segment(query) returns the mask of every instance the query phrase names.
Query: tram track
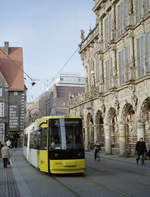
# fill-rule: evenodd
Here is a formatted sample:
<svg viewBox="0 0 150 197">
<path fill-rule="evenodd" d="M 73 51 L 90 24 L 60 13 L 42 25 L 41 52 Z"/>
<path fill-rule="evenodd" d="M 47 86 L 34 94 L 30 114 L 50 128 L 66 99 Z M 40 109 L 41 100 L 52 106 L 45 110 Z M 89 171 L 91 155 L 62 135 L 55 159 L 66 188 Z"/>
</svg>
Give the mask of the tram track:
<svg viewBox="0 0 150 197">
<path fill-rule="evenodd" d="M 65 184 L 56 177 L 53 177 L 51 176 L 53 179 L 54 180 L 62 186 L 68 190 L 76 196 L 79 197 L 84 197 L 80 195 L 70 187 L 69 186 Z"/>
<path fill-rule="evenodd" d="M 125 163 L 125 162 L 131 165 L 134 165 L 135 167 L 135 163 L 130 162 L 126 161 L 123 161 L 116 158 L 116 159 L 109 158 L 102 156 L 101 157 L 102 159 L 106 159 L 116 162 L 116 161 L 121 163 Z M 149 169 L 150 167 L 150 166 L 145 166 L 145 165 L 143 166 Z M 135 160 L 135 162 L 136 162 L 136 161 Z"/>
<path fill-rule="evenodd" d="M 89 178 L 86 176 L 85 175 L 86 180 L 90 181 L 90 183 L 93 183 L 99 187 L 105 190 L 106 191 L 112 192 L 121 195 L 119 196 L 129 197 L 133 197 L 133 196 L 125 192 L 123 192 L 117 189 L 112 188 L 114 187 L 108 186 L 107 186 L 101 183 L 96 181 L 91 178 Z M 75 190 L 74 191 L 70 185 L 70 187 L 63 182 L 64 178 L 63 179 L 56 177 L 51 177 L 62 186 L 64 187 L 74 194 L 79 197 L 83 197 L 86 195 L 81 195 L 77 192 Z M 82 178 L 83 180 L 83 177 L 79 177 Z"/>
<path fill-rule="evenodd" d="M 145 186 L 148 188 L 150 188 L 150 184 L 144 183 L 140 181 L 137 179 L 136 178 L 136 182 Z M 87 165 L 87 167 L 93 170 L 94 171 L 100 172 L 101 174 L 101 171 L 97 169 Z M 120 178 L 126 180 L 124 181 L 129 181 L 129 179 L 124 177 L 122 177 Z M 150 177 L 150 176 L 147 176 L 139 173 L 138 175 L 148 177 Z M 134 173 L 132 171 L 128 171 L 126 172 L 131 173 L 131 172 Z M 137 174 L 136 173 L 136 175 L 137 175 Z"/>
<path fill-rule="evenodd" d="M 86 185 L 88 185 L 91 187 L 95 185 L 95 187 L 99 188 L 97 191 L 99 192 L 99 196 L 108 196 L 104 194 L 109 192 L 117 196 L 122 197 L 132 197 L 136 195 L 128 193 L 128 189 L 127 191 L 121 191 L 125 189 L 123 188 L 116 188 L 117 184 L 113 186 L 114 185 L 102 183 L 104 179 L 100 178 L 96 178 L 93 173 L 90 173 L 90 170 L 98 174 L 102 177 L 100 174 L 103 173 L 104 177 L 105 175 L 104 169 L 101 170 L 96 168 L 99 166 L 97 164 L 97 167 L 90 166 L 90 164 L 87 164 L 87 173 L 85 176 L 67 175 L 48 175 L 50 179 L 48 180 L 52 180 L 51 179 L 57 183 L 58 185 L 57 187 L 59 187 L 59 185 L 64 188 L 66 191 L 67 192 L 68 191 L 70 197 L 86 197 L 86 192 L 83 191 L 82 193 L 81 190 L 85 190 L 86 191 L 89 189 L 89 192 L 91 192 L 91 196 L 94 195 L 88 187 L 86 189 Z M 136 180 L 138 183 L 138 185 L 143 184 L 144 187 L 145 185 L 145 188 L 149 188 L 150 186 L 149 184 L 145 184 Z M 133 174 L 133 171 L 126 169 L 125 168 L 125 172 L 130 173 L 132 172 Z M 123 177 L 123 179 L 126 182 L 130 180 L 126 177 Z M 142 173 L 137 173 L 138 175 L 143 176 L 144 176 Z M 83 184 L 85 188 L 82 189 L 82 184 Z M 106 173 L 106 176 L 109 172 L 109 169 Z M 99 164 L 102 162 L 97 162 L 95 163 Z M 145 176 L 146 177 L 150 177 L 150 176 L 146 175 Z M 80 186 L 80 182 L 81 180 L 81 184 Z M 15 163 L 14 160 L 13 163 Z M 121 169 L 122 168 L 118 169 L 121 170 Z M 135 170 L 134 173 L 136 173 Z M 118 177 L 121 178 L 121 176 Z M 91 176 L 92 174 L 92 178 Z"/>
<path fill-rule="evenodd" d="M 116 158 L 116 160 L 109 158 L 108 158 L 101 156 L 101 159 L 106 160 L 110 160 L 114 162 L 115 164 L 116 161 L 124 164 L 126 163 L 123 161 L 122 161 L 118 159 L 118 161 Z M 148 177 L 150 178 L 150 175 L 145 174 L 137 172 L 136 171 L 136 175 L 138 175 Z M 129 162 L 125 162 L 127 163 L 130 165 L 133 165 L 137 167 L 137 165 L 133 163 Z M 132 171 L 128 169 L 127 168 L 126 172 L 131 173 L 133 173 L 133 171 Z M 150 169 L 150 167 L 148 166 L 144 166 L 146 165 L 142 166 L 141 167 Z M 96 171 L 100 171 L 96 169 L 96 168 L 92 168 L 95 169 Z M 91 166 L 87 166 L 90 167 L 91 169 Z M 140 166 L 139 165 L 139 167 L 140 167 Z"/>
</svg>

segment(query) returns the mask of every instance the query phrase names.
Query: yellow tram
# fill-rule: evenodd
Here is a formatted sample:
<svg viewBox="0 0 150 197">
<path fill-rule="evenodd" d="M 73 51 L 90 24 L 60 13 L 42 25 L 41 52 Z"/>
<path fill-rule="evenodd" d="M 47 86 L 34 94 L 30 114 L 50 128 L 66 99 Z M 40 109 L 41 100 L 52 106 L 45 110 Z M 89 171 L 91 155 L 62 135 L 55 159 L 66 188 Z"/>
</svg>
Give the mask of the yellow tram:
<svg viewBox="0 0 150 197">
<path fill-rule="evenodd" d="M 55 174 L 79 173 L 85 173 L 85 159 L 84 146 L 82 132 L 82 122 L 81 117 L 73 116 L 51 116 L 47 117 L 43 117 L 37 120 L 24 130 L 24 155 L 29 162 L 35 167 L 40 169 L 40 171 Z"/>
</svg>

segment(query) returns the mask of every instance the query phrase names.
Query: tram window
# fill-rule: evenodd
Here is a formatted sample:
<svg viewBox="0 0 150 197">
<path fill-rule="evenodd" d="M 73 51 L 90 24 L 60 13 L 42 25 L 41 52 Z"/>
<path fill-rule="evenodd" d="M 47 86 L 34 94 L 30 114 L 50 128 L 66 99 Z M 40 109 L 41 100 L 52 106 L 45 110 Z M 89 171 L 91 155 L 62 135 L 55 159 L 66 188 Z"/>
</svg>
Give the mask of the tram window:
<svg viewBox="0 0 150 197">
<path fill-rule="evenodd" d="M 24 146 L 27 146 L 28 137 L 26 133 L 24 136 Z"/>
<path fill-rule="evenodd" d="M 51 125 L 50 134 L 50 145 L 49 143 L 50 149 L 61 149 L 61 134 L 60 127 L 60 123 L 58 119 L 52 119 L 50 125 Z"/>
<path fill-rule="evenodd" d="M 67 149 L 82 149 L 84 145 L 83 144 L 82 128 L 82 124 L 81 120 L 76 120 L 72 119 L 74 120 L 65 119 L 66 135 L 66 139 Z"/>
<path fill-rule="evenodd" d="M 37 149 L 38 149 L 39 145 L 39 135 L 38 131 L 33 131 L 35 132 L 31 133 L 30 138 L 30 148 Z"/>
<path fill-rule="evenodd" d="M 45 150 L 47 149 L 47 128 L 42 128 L 41 135 L 41 145 L 40 149 Z"/>
</svg>

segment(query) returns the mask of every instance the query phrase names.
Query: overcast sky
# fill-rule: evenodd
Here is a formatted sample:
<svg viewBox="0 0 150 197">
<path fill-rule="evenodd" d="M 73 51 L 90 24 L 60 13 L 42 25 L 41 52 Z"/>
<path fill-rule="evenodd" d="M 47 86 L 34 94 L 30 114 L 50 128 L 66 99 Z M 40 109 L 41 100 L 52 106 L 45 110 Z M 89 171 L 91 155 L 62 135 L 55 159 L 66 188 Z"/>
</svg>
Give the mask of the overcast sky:
<svg viewBox="0 0 150 197">
<path fill-rule="evenodd" d="M 95 15 L 92 10 L 94 4 L 94 0 L 7 0 L 1 1 L 0 12 L 1 17 L 0 24 L 0 45 L 3 46 L 4 41 L 9 41 L 11 47 L 23 47 L 24 70 L 32 79 L 36 79 L 38 80 L 35 86 L 32 87 L 29 78 L 25 75 L 26 80 L 25 81 L 28 89 L 27 98 L 28 101 L 31 101 L 36 98 L 44 91 L 61 68 L 78 47 L 81 41 L 80 36 L 80 30 L 83 29 L 85 30 L 85 35 L 87 35 L 89 31 L 90 25 L 92 29 L 95 25 Z M 76 53 L 62 71 L 62 73 L 70 72 L 77 73 L 81 73 L 82 76 L 84 76 L 84 69 L 81 62 L 80 57 L 78 53 Z"/>
</svg>

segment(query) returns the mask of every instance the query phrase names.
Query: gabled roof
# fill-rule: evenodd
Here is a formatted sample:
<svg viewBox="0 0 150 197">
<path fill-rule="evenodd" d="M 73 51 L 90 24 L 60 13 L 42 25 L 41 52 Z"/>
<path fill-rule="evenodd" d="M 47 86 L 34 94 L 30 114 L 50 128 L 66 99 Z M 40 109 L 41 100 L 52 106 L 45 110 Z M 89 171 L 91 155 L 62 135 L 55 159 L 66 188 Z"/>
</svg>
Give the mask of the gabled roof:
<svg viewBox="0 0 150 197">
<path fill-rule="evenodd" d="M 5 52 L 5 48 L 4 47 L 0 47 L 0 72 L 2 73 L 6 80 L 8 84 L 10 92 L 11 91 L 24 91 L 24 78 L 23 61 L 23 55 L 22 48 L 20 47 L 9 47 L 8 50 L 8 56 Z"/>
</svg>

